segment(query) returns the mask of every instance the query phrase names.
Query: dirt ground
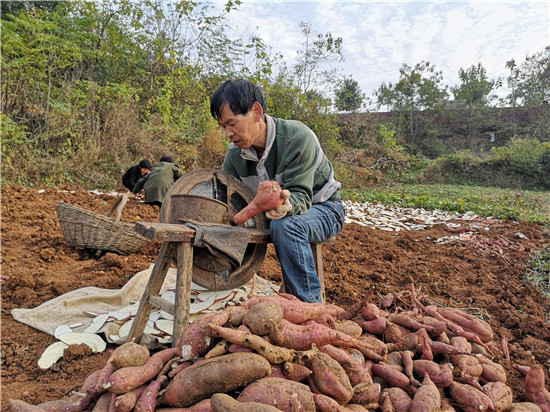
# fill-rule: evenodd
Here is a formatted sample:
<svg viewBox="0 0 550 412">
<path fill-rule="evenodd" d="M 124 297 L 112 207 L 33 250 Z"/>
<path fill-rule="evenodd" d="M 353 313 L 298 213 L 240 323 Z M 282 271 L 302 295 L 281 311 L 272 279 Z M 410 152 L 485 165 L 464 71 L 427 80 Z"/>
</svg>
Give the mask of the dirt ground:
<svg viewBox="0 0 550 412">
<path fill-rule="evenodd" d="M 411 283 L 432 302 L 484 314 L 495 333 L 495 342 L 500 344 L 504 337 L 508 342 L 512 361 L 498 359 L 507 370 L 509 383 L 517 401 L 523 400 L 524 377 L 511 367 L 513 363 L 525 365 L 542 364 L 546 366 L 546 387 L 550 389 L 548 370 L 550 358 L 550 311 L 548 299 L 524 280 L 529 258 L 537 251 L 550 243 L 549 233 L 542 226 L 504 221 L 486 221 L 487 230 L 474 230 L 476 234 L 461 242 L 438 244 L 433 239 L 453 235 L 455 230 L 441 224 L 427 230 L 394 232 L 370 229 L 354 224 L 347 224 L 334 245 L 325 246 L 323 253 L 326 279 L 327 301 L 345 307 L 357 301 L 368 288 L 375 287 L 374 303 L 389 292 L 396 294 L 409 288 Z M 98 259 L 86 251 L 74 248 L 64 241 L 56 215 L 56 203 L 63 201 L 97 213 L 107 214 L 114 199 L 106 194 L 97 195 L 78 188 L 70 191 L 49 188 L 44 191 L 14 187 L 1 187 L 2 279 L 1 284 L 1 409 L 6 411 L 8 398 L 22 399 L 32 404 L 61 398 L 72 390 L 77 390 L 87 376 L 104 365 L 109 354 L 68 353 L 52 370 L 40 371 L 36 362 L 47 346 L 57 339 L 17 322 L 10 315 L 11 308 L 31 308 L 69 291 L 86 286 L 119 289 L 134 274 L 149 267 L 158 255 L 160 243 L 152 240 L 140 253 L 124 256 L 110 253 Z M 124 210 L 122 220 L 132 223 L 139 221 L 158 221 L 158 211 L 131 198 Z M 259 275 L 275 282 L 281 282 L 280 269 L 271 245 Z M 527 239 L 513 237 L 518 232 L 522 233 Z"/>
</svg>

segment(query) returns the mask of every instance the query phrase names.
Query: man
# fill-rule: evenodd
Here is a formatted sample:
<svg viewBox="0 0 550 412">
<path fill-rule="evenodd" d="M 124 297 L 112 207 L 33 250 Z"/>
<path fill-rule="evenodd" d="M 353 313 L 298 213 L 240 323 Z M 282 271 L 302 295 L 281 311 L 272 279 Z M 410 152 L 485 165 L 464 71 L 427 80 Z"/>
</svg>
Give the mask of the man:
<svg viewBox="0 0 550 412">
<path fill-rule="evenodd" d="M 151 162 L 147 159 L 143 159 L 138 164 L 131 167 L 125 172 L 122 178 L 123 185 L 131 191 L 132 191 L 136 184 L 138 180 L 149 173 L 152 167 Z"/>
<path fill-rule="evenodd" d="M 149 174 L 141 178 L 136 184 L 133 190 L 133 193 L 137 193 L 143 189 L 145 196 L 145 203 L 155 206 L 161 207 L 166 194 L 171 185 L 179 178 L 183 176 L 183 172 L 177 164 L 175 164 L 173 158 L 166 155 L 161 157 L 160 162 L 152 168 Z"/>
<path fill-rule="evenodd" d="M 308 127 L 298 121 L 273 118 L 266 114 L 266 103 L 261 90 L 249 81 L 240 79 L 224 82 L 211 98 L 211 113 L 221 126 L 231 143 L 225 157 L 222 170 L 238 178 L 255 194 L 260 181 L 276 180 L 282 186 L 286 199 L 282 205 L 265 213 L 270 222 L 270 235 L 280 262 L 286 291 L 307 302 L 321 302 L 321 286 L 316 270 L 310 242 L 320 242 L 336 235 L 342 230 L 345 214 L 339 191 L 341 184 L 334 179 L 333 167 L 323 152 L 316 136 Z"/>
</svg>

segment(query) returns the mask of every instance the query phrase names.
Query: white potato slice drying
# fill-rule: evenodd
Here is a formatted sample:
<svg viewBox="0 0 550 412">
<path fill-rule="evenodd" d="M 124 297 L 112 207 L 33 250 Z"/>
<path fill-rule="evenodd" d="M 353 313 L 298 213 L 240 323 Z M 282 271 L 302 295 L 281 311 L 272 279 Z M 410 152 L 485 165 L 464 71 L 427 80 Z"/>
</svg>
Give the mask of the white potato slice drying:
<svg viewBox="0 0 550 412">
<path fill-rule="evenodd" d="M 164 319 L 160 319 L 155 322 L 155 327 L 159 330 L 169 335 L 173 335 L 173 321 L 168 320 Z"/>
<path fill-rule="evenodd" d="M 207 288 L 200 286 L 194 283 L 192 283 L 192 287 L 191 285 L 192 290 L 199 291 L 204 291 L 208 290 Z"/>
<path fill-rule="evenodd" d="M 70 326 L 66 325 L 59 325 L 54 331 L 54 337 L 58 339 L 60 335 L 65 333 L 69 333 L 73 332 L 72 328 Z"/>
<path fill-rule="evenodd" d="M 217 301 L 228 299 L 234 292 L 233 288 L 229 290 L 213 291 L 202 292 L 198 294 L 197 299 L 201 301 L 208 301 L 213 295 L 216 302 Z"/>
<path fill-rule="evenodd" d="M 173 315 L 165 311 L 161 310 L 159 312 L 161 316 L 162 319 L 170 320 L 173 321 L 174 317 Z"/>
<path fill-rule="evenodd" d="M 135 318 L 132 318 L 131 320 L 123 324 L 120 328 L 118 332 L 118 334 L 120 338 L 124 338 L 128 336 Z M 155 334 L 159 332 L 155 329 L 149 326 L 145 326 L 144 331 L 145 334 Z"/>
<path fill-rule="evenodd" d="M 91 348 L 94 353 L 103 352 L 106 348 L 106 342 L 99 336 L 95 334 L 91 333 L 66 333 L 61 335 L 60 335 L 59 339 L 68 345 L 79 344 L 85 344 Z"/>
<path fill-rule="evenodd" d="M 175 300 L 176 296 L 174 291 L 167 291 L 161 295 L 161 299 L 162 298 L 171 303 L 175 303 Z"/>
<path fill-rule="evenodd" d="M 83 333 L 87 333 L 94 334 L 96 333 L 102 328 L 109 317 L 109 314 L 103 314 L 98 316 L 93 319 L 91 324 L 83 331 Z"/>
<path fill-rule="evenodd" d="M 210 295 L 209 299 L 205 301 L 192 303 L 190 305 L 190 314 L 195 314 L 203 311 L 207 309 L 215 303 L 215 295 Z"/>
<path fill-rule="evenodd" d="M 47 370 L 59 360 L 63 357 L 64 350 L 70 346 L 62 342 L 55 342 L 46 348 L 38 361 L 38 365 L 41 370 Z"/>
</svg>

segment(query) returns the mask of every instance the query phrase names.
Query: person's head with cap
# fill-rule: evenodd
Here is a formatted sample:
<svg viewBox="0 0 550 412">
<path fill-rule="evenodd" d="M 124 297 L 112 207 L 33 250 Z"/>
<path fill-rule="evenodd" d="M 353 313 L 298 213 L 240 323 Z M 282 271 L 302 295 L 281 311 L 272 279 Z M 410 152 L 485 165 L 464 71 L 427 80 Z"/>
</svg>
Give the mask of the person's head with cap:
<svg viewBox="0 0 550 412">
<path fill-rule="evenodd" d="M 174 160 L 172 156 L 167 155 L 163 155 L 160 159 L 160 162 L 163 162 L 174 163 Z"/>
</svg>

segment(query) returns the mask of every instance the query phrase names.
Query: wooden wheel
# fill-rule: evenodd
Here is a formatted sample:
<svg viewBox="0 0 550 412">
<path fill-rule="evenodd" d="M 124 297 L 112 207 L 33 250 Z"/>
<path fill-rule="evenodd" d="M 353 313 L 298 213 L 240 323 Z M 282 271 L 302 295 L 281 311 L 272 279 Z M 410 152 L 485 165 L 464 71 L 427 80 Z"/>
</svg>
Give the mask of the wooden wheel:
<svg viewBox="0 0 550 412">
<path fill-rule="evenodd" d="M 160 214 L 160 223 L 171 223 L 171 194 L 195 194 L 210 197 L 227 204 L 231 215 L 236 213 L 248 205 L 252 200 L 254 196 L 250 191 L 241 181 L 226 173 L 215 169 L 200 169 L 187 173 L 176 181 L 169 189 L 164 199 Z M 218 265 L 209 262 L 209 255 L 201 248 L 194 248 L 193 269 L 193 282 L 211 290 L 224 290 L 231 289 L 241 286 L 249 281 L 261 266 L 265 257 L 267 245 L 259 243 L 249 243 L 241 266 L 237 268 L 224 270 Z M 247 228 L 267 229 L 267 225 L 264 217 L 260 214 L 246 223 Z"/>
</svg>

